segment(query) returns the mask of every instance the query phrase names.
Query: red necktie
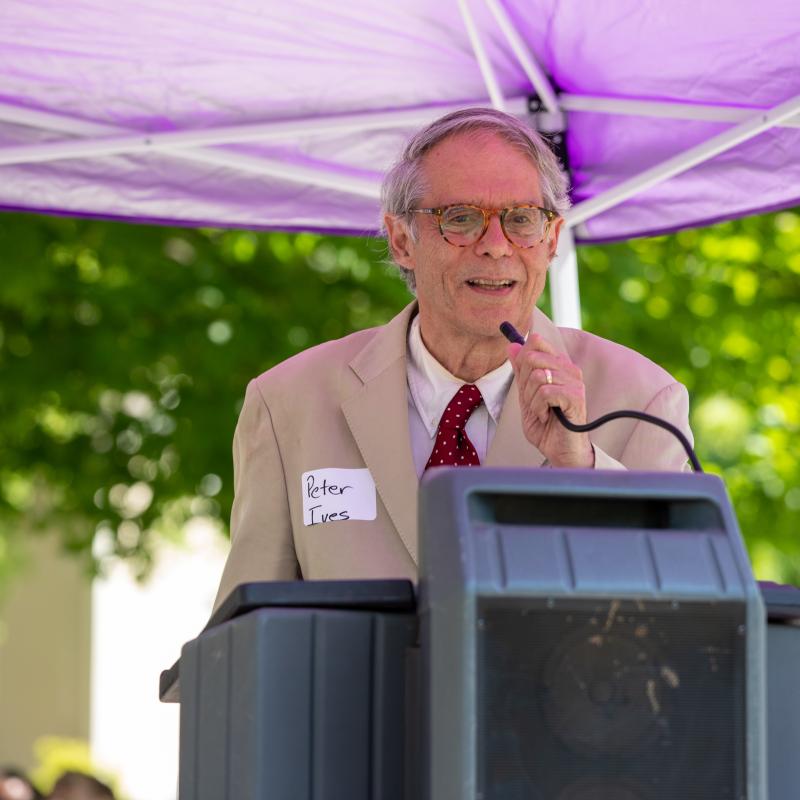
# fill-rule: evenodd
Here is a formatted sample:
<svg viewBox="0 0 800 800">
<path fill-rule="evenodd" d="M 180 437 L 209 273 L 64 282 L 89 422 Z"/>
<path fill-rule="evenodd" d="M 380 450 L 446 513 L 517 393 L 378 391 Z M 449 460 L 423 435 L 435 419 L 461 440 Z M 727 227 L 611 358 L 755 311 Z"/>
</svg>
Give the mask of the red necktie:
<svg viewBox="0 0 800 800">
<path fill-rule="evenodd" d="M 466 422 L 475 409 L 483 402 L 479 389 L 474 384 L 464 384 L 456 393 L 444 411 L 438 427 L 434 447 L 425 469 L 435 466 L 458 466 L 479 465 L 480 461 L 475 449 L 465 432 Z"/>
</svg>

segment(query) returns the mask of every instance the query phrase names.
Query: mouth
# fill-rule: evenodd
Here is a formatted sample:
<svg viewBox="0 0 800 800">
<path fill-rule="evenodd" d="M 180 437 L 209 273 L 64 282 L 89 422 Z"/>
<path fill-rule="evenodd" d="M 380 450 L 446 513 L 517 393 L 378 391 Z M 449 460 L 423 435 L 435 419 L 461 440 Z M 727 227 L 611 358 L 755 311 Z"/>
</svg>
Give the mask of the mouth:
<svg viewBox="0 0 800 800">
<path fill-rule="evenodd" d="M 475 278 L 466 280 L 467 285 L 471 288 L 482 293 L 499 294 L 508 294 L 517 282 L 511 279 L 495 279 Z"/>
</svg>

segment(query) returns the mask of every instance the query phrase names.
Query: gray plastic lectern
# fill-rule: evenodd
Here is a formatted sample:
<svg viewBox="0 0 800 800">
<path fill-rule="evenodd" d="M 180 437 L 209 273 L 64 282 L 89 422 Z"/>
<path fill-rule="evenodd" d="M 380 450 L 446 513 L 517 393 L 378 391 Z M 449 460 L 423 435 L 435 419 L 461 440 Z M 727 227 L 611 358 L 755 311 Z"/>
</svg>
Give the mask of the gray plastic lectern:
<svg viewBox="0 0 800 800">
<path fill-rule="evenodd" d="M 418 602 L 408 581 L 247 584 L 236 590 L 197 639 L 185 644 L 179 664 L 162 675 L 161 698 L 181 701 L 180 800 L 765 800 L 768 771 L 771 800 L 796 800 L 800 783 L 800 690 L 800 603 L 796 589 L 763 588 L 770 617 L 768 644 L 765 613 L 722 482 L 708 475 L 480 469 L 441 469 L 424 478 L 420 492 L 421 581 Z M 769 760 L 765 752 L 765 714 L 769 713 Z"/>
<path fill-rule="evenodd" d="M 180 735 L 179 800 L 366 800 L 373 798 L 405 800 L 406 649 L 416 644 L 417 628 L 412 587 L 409 581 L 250 583 L 237 588 L 211 620 L 206 631 L 183 647 L 179 663 Z"/>
</svg>

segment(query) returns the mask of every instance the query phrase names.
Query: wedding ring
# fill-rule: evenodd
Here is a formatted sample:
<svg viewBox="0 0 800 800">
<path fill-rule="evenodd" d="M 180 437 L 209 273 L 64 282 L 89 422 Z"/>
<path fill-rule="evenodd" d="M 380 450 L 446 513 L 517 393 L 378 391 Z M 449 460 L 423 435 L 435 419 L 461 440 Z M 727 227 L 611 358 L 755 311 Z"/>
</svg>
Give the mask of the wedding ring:
<svg viewBox="0 0 800 800">
<path fill-rule="evenodd" d="M 553 380 L 552 373 L 549 369 L 545 368 L 544 370 L 546 382 L 548 385 L 553 384 Z"/>
</svg>

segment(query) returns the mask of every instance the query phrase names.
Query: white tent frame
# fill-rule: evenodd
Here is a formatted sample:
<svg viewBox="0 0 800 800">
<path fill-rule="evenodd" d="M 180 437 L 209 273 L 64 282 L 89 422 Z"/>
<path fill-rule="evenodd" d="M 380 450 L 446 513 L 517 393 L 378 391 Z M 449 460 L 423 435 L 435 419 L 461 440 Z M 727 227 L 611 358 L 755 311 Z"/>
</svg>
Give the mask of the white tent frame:
<svg viewBox="0 0 800 800">
<path fill-rule="evenodd" d="M 368 112 L 220 127 L 205 130 L 156 133 L 136 133 L 114 126 L 55 113 L 23 108 L 0 102 L 0 121 L 70 135 L 69 140 L 0 147 L 0 166 L 74 159 L 90 159 L 103 156 L 157 153 L 173 158 L 233 169 L 244 173 L 325 188 L 375 200 L 380 194 L 380 174 L 352 175 L 335 164 L 300 166 L 276 159 L 244 155 L 223 146 L 248 142 L 289 141 L 322 134 L 418 127 L 447 112 L 465 105 L 409 108 L 386 112 Z M 728 129 L 568 210 L 557 257 L 551 266 L 550 287 L 553 316 L 558 325 L 581 328 L 580 301 L 574 229 L 591 218 L 774 127 L 800 127 L 800 94 L 772 108 L 749 108 L 555 93 L 554 89 L 498 0 L 483 0 L 542 103 L 543 111 L 534 114 L 533 125 L 547 132 L 564 131 L 568 113 L 596 113 L 643 116 L 734 124 Z M 468 0 L 458 0 L 458 6 L 492 106 L 522 117 L 529 116 L 529 97 L 504 97 Z M 482 105 L 481 100 L 466 105 Z"/>
<path fill-rule="evenodd" d="M 778 125 L 791 120 L 793 125 L 800 124 L 800 94 L 777 106 L 748 115 L 730 129 L 654 166 L 598 195 L 571 208 L 565 215 L 565 224 L 557 255 L 550 267 L 550 289 L 553 318 L 557 325 L 580 328 L 581 322 L 577 256 L 573 231 L 576 226 L 648 189 L 720 154 Z M 550 119 L 544 121 L 549 132 L 553 130 L 552 116 L 568 109 L 570 104 L 559 101 L 547 77 L 515 28 L 507 13 L 497 0 L 482 0 L 493 15 L 511 50 L 536 91 Z M 502 110 L 505 106 L 492 65 L 483 53 L 484 49 L 478 32 L 472 20 L 467 0 L 459 0 L 459 5 L 480 70 L 493 104 Z M 618 113 L 614 99 L 590 98 L 596 101 L 580 107 L 580 100 L 588 100 L 579 96 L 570 110 Z M 667 116 L 667 104 L 636 103 L 640 112 L 649 105 L 651 113 L 660 116 Z M 628 102 L 629 113 L 633 113 L 634 104 Z M 541 120 L 537 120 L 537 127 L 542 128 Z"/>
</svg>

